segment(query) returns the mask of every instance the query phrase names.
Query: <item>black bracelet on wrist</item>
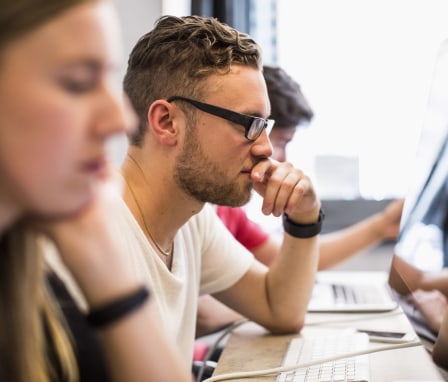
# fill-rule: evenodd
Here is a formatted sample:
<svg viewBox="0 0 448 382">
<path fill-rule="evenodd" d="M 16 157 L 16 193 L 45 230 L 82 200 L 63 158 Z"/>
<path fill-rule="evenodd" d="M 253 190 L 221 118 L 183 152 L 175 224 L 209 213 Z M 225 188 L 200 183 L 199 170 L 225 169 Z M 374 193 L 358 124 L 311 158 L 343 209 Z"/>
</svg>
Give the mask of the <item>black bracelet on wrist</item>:
<svg viewBox="0 0 448 382">
<path fill-rule="evenodd" d="M 324 219 L 325 215 L 322 209 L 320 209 L 319 214 L 318 220 L 316 223 L 308 224 L 302 225 L 304 224 L 299 224 L 289 219 L 288 215 L 285 213 L 283 213 L 283 223 L 284 231 L 290 235 L 297 238 L 310 238 L 317 235 L 321 232 L 322 227 L 322 223 Z"/>
<path fill-rule="evenodd" d="M 142 286 L 136 291 L 123 297 L 119 298 L 100 307 L 92 310 L 87 314 L 86 318 L 90 325 L 96 328 L 102 328 L 119 320 L 137 309 L 144 304 L 150 295 L 148 288 L 146 286 Z"/>
</svg>

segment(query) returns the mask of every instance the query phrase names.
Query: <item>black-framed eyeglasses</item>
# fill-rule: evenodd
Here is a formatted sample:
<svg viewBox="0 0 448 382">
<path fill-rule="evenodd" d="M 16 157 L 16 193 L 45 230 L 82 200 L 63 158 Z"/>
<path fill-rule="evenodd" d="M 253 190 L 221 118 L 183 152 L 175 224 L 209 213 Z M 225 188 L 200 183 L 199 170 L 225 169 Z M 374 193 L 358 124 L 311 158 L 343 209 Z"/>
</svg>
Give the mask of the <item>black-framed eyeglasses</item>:
<svg viewBox="0 0 448 382">
<path fill-rule="evenodd" d="M 274 120 L 242 114 L 223 108 L 181 96 L 172 96 L 167 99 L 168 102 L 179 100 L 187 102 L 202 111 L 222 118 L 234 123 L 239 124 L 245 127 L 245 138 L 251 141 L 255 141 L 261 134 L 264 129 L 266 129 L 268 136 L 275 122 Z"/>
</svg>

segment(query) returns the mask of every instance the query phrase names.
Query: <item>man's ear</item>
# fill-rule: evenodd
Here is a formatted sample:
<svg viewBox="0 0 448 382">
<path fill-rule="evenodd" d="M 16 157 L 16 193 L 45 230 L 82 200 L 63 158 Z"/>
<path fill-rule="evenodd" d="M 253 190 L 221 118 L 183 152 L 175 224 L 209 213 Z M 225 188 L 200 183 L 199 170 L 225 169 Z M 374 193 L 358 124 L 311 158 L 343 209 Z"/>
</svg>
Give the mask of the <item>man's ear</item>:
<svg viewBox="0 0 448 382">
<path fill-rule="evenodd" d="M 179 128 L 178 124 L 180 120 L 178 119 L 179 114 L 172 104 L 162 99 L 161 100 L 157 100 L 152 103 L 148 111 L 149 130 L 151 128 L 153 134 L 162 144 L 169 145 L 175 145 L 178 139 L 179 132 Z"/>
</svg>

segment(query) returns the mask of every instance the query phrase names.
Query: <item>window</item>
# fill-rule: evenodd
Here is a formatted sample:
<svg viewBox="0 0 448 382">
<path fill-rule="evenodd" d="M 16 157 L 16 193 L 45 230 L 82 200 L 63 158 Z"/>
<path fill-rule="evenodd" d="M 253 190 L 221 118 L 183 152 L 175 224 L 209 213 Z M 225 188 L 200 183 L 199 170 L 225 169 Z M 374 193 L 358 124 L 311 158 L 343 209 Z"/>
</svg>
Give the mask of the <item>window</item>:
<svg viewBox="0 0 448 382">
<path fill-rule="evenodd" d="M 435 62 L 440 44 L 448 37 L 448 24 L 446 20 L 446 0 L 364 0 L 263 0 L 263 5 L 256 8 L 256 25 L 251 25 L 250 34 L 263 45 L 266 62 L 280 65 L 300 83 L 316 114 L 310 127 L 298 132 L 288 151 L 289 159 L 306 170 L 313 177 L 322 198 L 349 199 L 355 198 L 380 199 L 405 196 L 420 135 L 424 120 Z M 260 3 L 252 0 L 252 6 Z"/>
</svg>

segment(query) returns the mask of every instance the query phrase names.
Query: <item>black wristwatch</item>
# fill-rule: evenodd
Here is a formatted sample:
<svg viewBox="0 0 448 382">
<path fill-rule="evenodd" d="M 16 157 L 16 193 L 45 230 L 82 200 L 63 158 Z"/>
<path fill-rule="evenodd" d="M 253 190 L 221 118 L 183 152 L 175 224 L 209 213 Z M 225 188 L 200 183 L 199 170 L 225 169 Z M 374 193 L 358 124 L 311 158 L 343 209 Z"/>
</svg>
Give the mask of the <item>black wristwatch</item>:
<svg viewBox="0 0 448 382">
<path fill-rule="evenodd" d="M 283 213 L 283 223 L 284 231 L 290 235 L 297 238 L 310 238 L 317 235 L 321 232 L 323 220 L 326 217 L 321 207 L 319 214 L 318 220 L 316 223 L 308 224 L 302 225 L 304 224 L 299 224 L 289 219 L 288 215 L 285 213 Z"/>
</svg>

